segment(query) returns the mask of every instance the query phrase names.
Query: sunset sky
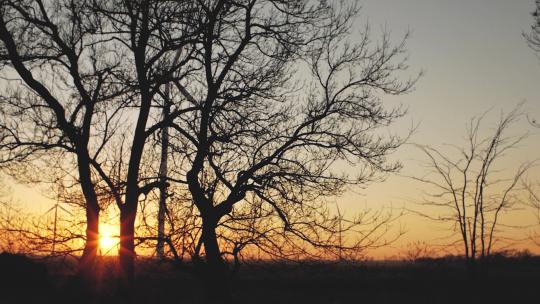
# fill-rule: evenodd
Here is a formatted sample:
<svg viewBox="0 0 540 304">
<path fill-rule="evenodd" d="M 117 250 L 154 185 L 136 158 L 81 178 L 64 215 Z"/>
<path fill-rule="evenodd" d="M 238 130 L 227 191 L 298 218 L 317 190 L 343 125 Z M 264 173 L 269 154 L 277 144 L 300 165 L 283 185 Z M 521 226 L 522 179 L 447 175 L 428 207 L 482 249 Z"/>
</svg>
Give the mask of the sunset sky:
<svg viewBox="0 0 540 304">
<path fill-rule="evenodd" d="M 527 45 L 521 33 L 529 31 L 532 22 L 531 13 L 534 9 L 534 1 L 524 0 L 507 1 L 503 0 L 413 0 L 409 1 L 391 0 L 363 0 L 362 20 L 368 19 L 375 31 L 378 25 L 386 25 L 397 37 L 409 28 L 413 35 L 408 42 L 411 69 L 423 69 L 425 73 L 412 94 L 398 97 L 409 109 L 409 115 L 399 125 L 405 127 L 418 123 L 419 127 L 410 141 L 416 143 L 439 147 L 444 144 L 463 144 L 466 123 L 472 117 L 492 108 L 485 121 L 485 130 L 489 132 L 503 111 L 508 112 L 520 102 L 525 102 L 524 109 L 532 117 L 540 117 L 540 54 L 535 54 Z M 399 177 L 391 177 L 385 183 L 373 185 L 365 191 L 366 195 L 358 200 L 368 203 L 376 201 L 398 205 L 418 199 L 421 185 Z M 540 158 L 540 131 L 533 128 L 524 120 L 511 131 L 517 133 L 532 132 L 531 136 L 515 151 L 504 160 L 510 170 L 521 162 Z M 403 243 L 419 239 L 428 241 L 446 233 L 433 223 L 416 218 L 405 220 L 409 233 L 402 239 Z M 424 159 L 417 149 L 409 146 L 401 149 L 396 155 L 404 164 L 403 175 L 414 175 L 421 171 L 419 161 Z M 535 217 L 529 213 L 518 213 L 512 216 L 521 223 L 535 223 Z M 532 179 L 540 179 L 540 169 L 535 167 L 529 174 Z"/>
<path fill-rule="evenodd" d="M 471 117 L 492 109 L 485 121 L 485 128 L 488 132 L 503 112 L 507 112 L 523 101 L 523 109 L 532 117 L 540 118 L 540 55 L 529 48 L 522 34 L 528 32 L 533 21 L 531 14 L 534 8 L 534 0 L 363 0 L 361 15 L 357 23 L 359 30 L 366 21 L 370 23 L 375 40 L 383 27 L 390 30 L 396 42 L 409 29 L 412 35 L 407 44 L 410 57 L 409 64 L 411 73 L 425 72 L 413 92 L 405 96 L 387 98 L 389 106 L 400 103 L 408 108 L 408 115 L 391 127 L 392 132 L 403 135 L 412 126 L 419 126 L 409 142 L 438 147 L 447 144 L 461 144 L 465 133 L 465 124 Z M 397 208 L 405 206 L 409 208 L 420 198 L 421 186 L 404 177 L 390 176 L 385 182 L 371 185 L 367 188 L 346 194 L 336 200 L 350 215 L 364 207 L 375 208 L 392 206 Z M 392 255 L 409 242 L 417 240 L 430 242 L 448 233 L 436 224 L 413 216 L 402 218 L 402 224 L 406 226 L 408 233 L 392 247 L 373 253 L 377 258 Z M 507 168 L 511 169 L 522 162 L 540 158 L 540 130 L 534 128 L 524 120 L 511 130 L 517 134 L 531 131 L 531 136 L 505 160 Z M 13 197 L 25 206 L 31 206 L 36 213 L 45 212 L 53 203 L 41 197 L 39 189 L 32 189 L 22 186 L 13 186 Z M 405 165 L 400 175 L 414 175 L 423 174 L 419 162 L 424 159 L 417 149 L 410 145 L 405 145 L 392 157 Z M 535 217 L 530 211 L 513 214 L 513 221 L 535 225 Z M 540 166 L 529 172 L 529 178 L 540 180 Z M 521 232 L 526 234 L 532 227 Z M 536 247 L 533 251 L 540 252 Z"/>
</svg>

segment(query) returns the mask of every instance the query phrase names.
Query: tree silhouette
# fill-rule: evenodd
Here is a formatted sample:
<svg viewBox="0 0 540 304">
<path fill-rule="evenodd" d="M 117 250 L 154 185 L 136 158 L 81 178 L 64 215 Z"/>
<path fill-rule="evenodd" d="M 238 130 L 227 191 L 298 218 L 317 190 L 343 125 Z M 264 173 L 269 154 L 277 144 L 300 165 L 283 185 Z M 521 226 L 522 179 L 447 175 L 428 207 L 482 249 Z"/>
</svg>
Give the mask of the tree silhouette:
<svg viewBox="0 0 540 304">
<path fill-rule="evenodd" d="M 128 286 L 133 277 L 134 245 L 134 223 L 140 196 L 161 185 L 156 175 L 141 177 L 141 163 L 148 138 L 164 125 L 151 116 L 162 107 L 162 88 L 173 77 L 180 81 L 189 70 L 182 69 L 192 52 L 191 38 L 198 30 L 197 24 L 190 23 L 194 13 L 191 1 L 164 2 L 160 1 L 39 1 L 1 1 L 0 35 L 2 40 L 0 58 L 7 75 L 12 75 L 2 97 L 2 134 L 3 162 L 26 166 L 33 161 L 55 166 L 61 171 L 69 172 L 80 184 L 84 194 L 87 213 L 87 246 L 81 260 L 81 269 L 91 271 L 98 244 L 100 200 L 98 192 L 103 195 L 103 200 L 114 201 L 120 210 L 121 224 L 120 259 Z M 188 110 L 175 108 L 168 116 L 173 117 Z M 74 155 L 75 161 L 71 162 L 69 155 Z"/>
<path fill-rule="evenodd" d="M 523 34 L 528 43 L 532 50 L 537 51 L 535 52 L 540 53 L 540 0 L 535 0 L 536 8 L 532 15 L 534 19 L 534 23 L 531 27 L 530 33 L 525 33 Z M 529 117 L 529 121 L 531 125 L 537 128 L 540 128 L 540 123 L 537 119 Z"/>
<path fill-rule="evenodd" d="M 540 223 L 540 194 L 539 196 L 540 190 L 540 183 L 537 181 L 536 183 L 529 181 L 523 181 L 524 187 L 529 197 L 528 202 L 530 206 L 535 214 L 537 218 L 537 222 Z M 535 231 L 531 237 L 532 241 L 538 246 L 540 246 L 540 233 Z"/>
<path fill-rule="evenodd" d="M 540 52 L 540 0 L 536 0 L 535 2 L 536 4 L 536 8 L 534 12 L 532 12 L 532 15 L 534 19 L 534 23 L 531 27 L 531 29 L 530 33 L 524 33 L 524 36 L 528 43 L 531 48 L 532 49 L 537 52 Z"/>
<path fill-rule="evenodd" d="M 65 260 L 72 257 L 79 256 L 84 250 L 85 231 L 86 227 L 84 220 L 85 209 L 83 204 L 74 204 L 65 192 L 61 195 L 55 195 L 57 202 L 49 210 L 41 214 L 30 212 L 10 200 L 1 202 L 0 211 L 0 233 L 2 237 L 0 249 L 10 253 L 25 254 L 37 257 L 59 259 Z M 79 193 L 76 199 L 80 201 L 83 195 Z M 60 212 L 71 215 L 69 216 L 60 216 Z"/>
<path fill-rule="evenodd" d="M 378 42 L 371 42 L 369 27 L 361 32 L 356 42 L 348 42 L 357 8 L 355 3 L 330 4 L 326 2 L 259 0 L 244 1 L 93 1 L 1 1 L 0 5 L 1 63 L 8 76 L 2 99 L 1 142 L 3 162 L 20 166 L 13 173 L 22 173 L 27 166 L 43 166 L 64 172 L 80 183 L 85 203 L 87 230 L 81 269 L 89 271 L 97 253 L 100 205 L 115 202 L 120 211 L 120 262 L 128 287 L 134 278 L 135 221 L 141 199 L 160 186 L 164 190 L 168 182 L 177 182 L 186 192 L 200 214 L 201 236 L 195 247 L 196 253 L 203 247 L 208 271 L 205 277 L 209 286 L 227 299 L 226 271 L 216 232 L 218 226 L 229 231 L 242 231 L 241 223 L 252 218 L 262 218 L 270 224 L 275 217 L 297 238 L 315 246 L 325 246 L 330 243 L 322 236 L 336 223 L 320 205 L 322 198 L 334 196 L 350 185 L 363 185 L 378 178 L 380 172 L 394 172 L 400 164 L 387 162 L 386 156 L 402 144 L 403 140 L 395 136 L 385 136 L 378 131 L 405 114 L 399 106 L 384 107 L 381 99 L 383 94 L 398 95 L 411 91 L 415 79 L 399 81 L 399 72 L 405 70 L 404 41 L 393 47 L 386 31 Z M 171 127 L 170 149 L 176 156 L 172 173 L 159 170 L 154 148 L 147 145 L 149 138 Z M 355 166 L 356 176 L 344 174 L 339 166 Z M 254 206 L 264 206 L 257 217 L 243 217 L 257 211 Z M 363 240 L 369 243 L 373 234 L 368 233 Z M 232 249 L 234 256 L 241 246 Z"/>
<path fill-rule="evenodd" d="M 489 256 L 493 253 L 494 247 L 499 238 L 501 221 L 504 214 L 512 211 L 519 199 L 519 181 L 533 164 L 527 162 L 520 165 L 513 175 L 506 177 L 501 175 L 498 163 L 513 149 L 526 138 L 526 134 L 520 136 L 508 135 L 510 129 L 522 116 L 519 106 L 506 115 L 502 115 L 492 134 L 482 137 L 481 128 L 486 113 L 478 117 L 473 118 L 467 126 L 466 147 L 453 146 L 455 154 L 426 146 L 418 146 L 427 158 L 427 166 L 430 171 L 423 177 L 412 177 L 433 189 L 426 192 L 428 198 L 420 205 L 441 208 L 448 212 L 433 216 L 423 213 L 419 213 L 434 220 L 451 223 L 459 237 L 463 250 L 463 254 L 471 271 L 474 271 L 476 261 Z"/>
<path fill-rule="evenodd" d="M 84 5 L 68 1 L 58 2 L 54 5 L 40 1 L 1 1 L 0 6 L 0 36 L 2 41 L 0 52 L 1 67 L 7 75 L 17 75 L 8 80 L 1 99 L 2 107 L 1 131 L 4 162 L 29 162 L 54 158 L 61 154 L 67 157 L 73 156 L 78 179 L 85 199 L 87 229 L 86 234 L 86 246 L 80 261 L 80 272 L 85 276 L 91 276 L 93 264 L 97 253 L 99 229 L 99 203 L 92 175 L 92 161 L 99 155 L 99 149 L 92 151 L 90 146 L 93 141 L 106 143 L 109 135 L 107 131 L 92 133 L 93 129 L 110 120 L 105 110 L 107 101 L 117 93 L 112 82 L 114 61 L 105 60 L 107 48 L 102 49 L 94 35 L 97 20 L 88 15 Z"/>
<path fill-rule="evenodd" d="M 173 79 L 180 82 L 189 73 L 191 68 L 188 64 L 194 51 L 193 40 L 199 32 L 199 25 L 194 21 L 198 13 L 191 1 L 166 2 L 162 1 L 92 1 L 92 10 L 102 18 L 103 24 L 98 33 L 110 41 L 116 41 L 115 46 L 126 51 L 129 57 L 120 76 L 121 83 L 133 89 L 134 94 L 125 96 L 130 105 L 135 107 L 134 122 L 129 134 L 131 138 L 121 162 L 125 165 L 125 176 L 121 179 L 125 196 L 119 199 L 118 206 L 120 210 L 120 262 L 128 284 L 133 280 L 134 266 L 134 247 L 135 221 L 140 197 L 161 184 L 158 178 L 144 178 L 140 176 L 143 156 L 148 138 L 165 125 L 163 121 L 153 124 L 151 114 L 153 109 L 159 109 L 163 94 L 162 88 Z M 178 108 L 169 113 L 169 119 L 192 109 Z M 144 182 L 143 186 L 138 184 Z"/>
<path fill-rule="evenodd" d="M 534 19 L 534 23 L 531 27 L 530 33 L 524 33 L 524 36 L 528 43 L 531 48 L 538 53 L 540 50 L 540 0 L 535 0 L 536 8 L 532 15 Z M 530 183 L 524 183 L 526 189 L 529 193 L 530 199 L 530 203 L 535 210 L 540 210 L 540 200 L 532 184 Z M 540 123 L 536 118 L 528 117 L 530 123 L 533 127 L 540 128 Z M 538 244 L 540 244 L 540 238 L 537 234 L 532 239 Z"/>
<path fill-rule="evenodd" d="M 223 226 L 236 217 L 264 219 L 281 222 L 283 229 L 314 245 L 325 245 L 320 230 L 328 229 L 328 217 L 319 217 L 321 199 L 341 193 L 346 186 L 363 185 L 378 178 L 380 172 L 394 172 L 400 164 L 387 162 L 386 156 L 402 144 L 403 140 L 395 136 L 385 137 L 378 129 L 387 126 L 405 113 L 398 107 L 384 108 L 381 97 L 385 94 L 398 95 L 409 92 L 416 79 L 398 81 L 399 72 L 405 70 L 403 41 L 393 47 L 386 32 L 378 43 L 371 43 L 368 27 L 361 33 L 357 42 L 349 42 L 352 23 L 358 10 L 354 3 L 339 5 L 321 1 L 314 4 L 307 1 L 226 1 L 197 1 L 200 14 L 197 22 L 203 29 L 198 40 L 193 72 L 183 81 L 173 81 L 179 93 L 175 102 L 176 108 L 196 109 L 179 115 L 171 123 L 171 150 L 180 158 L 172 179 L 184 185 L 200 214 L 201 222 L 200 246 L 204 247 L 206 268 L 205 283 L 212 301 L 229 301 L 227 268 L 223 259 L 220 243 L 224 239 Z M 338 164 L 355 167 L 355 176 L 345 174 Z"/>
</svg>

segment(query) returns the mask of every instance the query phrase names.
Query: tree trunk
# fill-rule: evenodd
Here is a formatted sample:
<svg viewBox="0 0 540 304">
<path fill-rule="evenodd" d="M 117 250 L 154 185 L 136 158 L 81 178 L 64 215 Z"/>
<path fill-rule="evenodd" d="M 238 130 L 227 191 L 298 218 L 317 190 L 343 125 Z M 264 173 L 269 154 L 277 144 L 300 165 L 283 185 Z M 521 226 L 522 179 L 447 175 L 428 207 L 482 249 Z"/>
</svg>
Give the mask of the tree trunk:
<svg viewBox="0 0 540 304">
<path fill-rule="evenodd" d="M 133 285 L 134 279 L 134 261 L 135 257 L 134 244 L 134 228 L 136 213 L 136 209 L 128 208 L 125 204 L 123 208 L 120 209 L 120 246 L 119 257 L 121 270 L 121 274 L 123 289 L 128 292 Z"/>
<path fill-rule="evenodd" d="M 99 208 L 96 209 L 89 206 L 87 206 L 86 211 L 86 221 L 87 225 L 86 234 L 86 241 L 84 249 L 81 257 L 79 261 L 78 270 L 79 276 L 85 281 L 89 283 L 93 283 L 95 276 L 95 266 L 96 258 L 98 253 L 99 245 Z"/>
<path fill-rule="evenodd" d="M 158 211 L 158 215 L 157 219 L 158 223 L 158 237 L 156 249 L 158 258 L 164 259 L 164 237 L 166 204 L 167 194 L 167 173 L 168 175 L 167 161 L 169 140 L 168 129 L 165 125 L 162 130 L 162 135 L 161 156 L 159 172 L 160 185 L 159 190 L 160 193 Z M 169 105 L 167 100 L 167 103 L 164 107 L 162 117 L 163 115 L 163 120 L 167 119 L 169 112 Z M 169 90 L 168 86 L 165 93 L 168 99 Z"/>
<path fill-rule="evenodd" d="M 164 259 L 165 255 L 164 248 L 164 239 L 165 235 L 164 231 L 165 225 L 165 211 L 166 205 L 165 207 L 166 202 L 166 186 L 162 186 L 159 188 L 165 188 L 165 189 L 160 189 L 160 195 L 157 221 L 158 219 L 158 236 L 156 248 L 157 255 L 159 259 Z"/>
<path fill-rule="evenodd" d="M 228 271 L 227 267 L 221 255 L 215 230 L 216 225 L 203 222 L 203 231 L 202 235 L 205 249 L 207 267 L 203 274 L 206 304 L 227 304 L 232 303 L 232 297 L 230 289 L 230 285 Z"/>
<path fill-rule="evenodd" d="M 83 280 L 84 284 L 94 284 L 96 276 L 95 267 L 96 258 L 98 253 L 99 245 L 99 215 L 100 209 L 96 192 L 91 177 L 91 173 L 88 155 L 86 149 L 79 149 L 77 155 L 78 166 L 80 185 L 85 199 L 86 219 L 86 223 L 87 227 L 86 232 L 86 241 L 82 256 L 79 261 L 78 270 L 79 277 Z"/>
</svg>

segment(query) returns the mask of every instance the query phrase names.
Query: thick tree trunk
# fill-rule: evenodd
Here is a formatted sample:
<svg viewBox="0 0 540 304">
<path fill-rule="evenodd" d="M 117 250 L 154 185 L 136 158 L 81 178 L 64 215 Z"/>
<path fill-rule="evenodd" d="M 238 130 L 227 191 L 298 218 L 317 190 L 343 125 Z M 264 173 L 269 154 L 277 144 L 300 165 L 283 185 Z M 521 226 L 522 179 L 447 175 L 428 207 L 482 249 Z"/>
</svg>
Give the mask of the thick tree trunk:
<svg viewBox="0 0 540 304">
<path fill-rule="evenodd" d="M 203 273 L 206 304 L 227 304 L 232 303 L 232 297 L 230 287 L 229 276 L 227 267 L 221 255 L 215 230 L 215 224 L 207 224 L 203 222 L 203 231 L 202 235 L 205 249 L 207 268 Z"/>
<path fill-rule="evenodd" d="M 86 149 L 79 149 L 77 156 L 80 185 L 85 198 L 86 220 L 87 229 L 86 230 L 86 241 L 84 250 L 79 262 L 78 272 L 84 283 L 94 285 L 96 276 L 95 267 L 96 259 L 99 248 L 99 217 L 100 209 L 96 192 L 91 177 L 91 173 L 88 155 Z"/>
<path fill-rule="evenodd" d="M 134 277 L 134 261 L 135 257 L 134 244 L 135 220 L 137 212 L 140 189 L 138 185 L 139 181 L 139 172 L 146 139 L 146 124 L 148 119 L 152 97 L 149 93 L 149 89 L 145 80 L 138 79 L 141 90 L 141 103 L 133 138 L 133 142 L 131 148 L 131 153 L 128 165 L 126 184 L 125 202 L 120 208 L 120 249 L 119 256 L 121 271 L 122 272 L 124 289 L 129 291 L 133 287 Z M 136 50 L 136 65 L 138 77 L 145 78 L 144 63 L 144 48 Z"/>
<path fill-rule="evenodd" d="M 122 303 L 130 304 L 134 302 L 133 293 L 135 279 L 134 278 L 135 263 L 134 226 L 136 214 L 136 209 L 129 208 L 125 205 L 120 210 L 120 241 L 119 258 L 120 270 L 119 293 Z"/>
<path fill-rule="evenodd" d="M 79 276 L 89 283 L 93 282 L 95 277 L 95 266 L 96 258 L 98 254 L 99 246 L 99 208 L 96 209 L 89 206 L 87 206 L 86 211 L 86 221 L 87 225 L 86 234 L 86 241 L 84 249 L 81 257 L 79 261 L 78 270 Z"/>
<path fill-rule="evenodd" d="M 120 226 L 120 246 L 119 257 L 121 269 L 121 275 L 124 282 L 123 283 L 126 287 L 130 288 L 134 280 L 134 262 L 135 258 L 134 243 L 134 227 L 136 215 L 136 210 L 129 208 L 122 208 L 120 214 L 121 225 Z"/>
</svg>

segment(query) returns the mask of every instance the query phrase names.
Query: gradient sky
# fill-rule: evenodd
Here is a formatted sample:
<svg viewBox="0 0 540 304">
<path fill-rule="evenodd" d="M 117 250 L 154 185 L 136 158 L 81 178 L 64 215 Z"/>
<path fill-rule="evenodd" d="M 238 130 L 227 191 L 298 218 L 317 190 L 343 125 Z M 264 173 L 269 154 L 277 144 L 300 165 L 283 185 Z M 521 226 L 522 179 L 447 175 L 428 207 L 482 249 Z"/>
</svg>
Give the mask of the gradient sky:
<svg viewBox="0 0 540 304">
<path fill-rule="evenodd" d="M 396 40 L 408 30 L 413 33 L 407 45 L 410 55 L 409 64 L 412 72 L 425 71 L 425 75 L 419 81 L 415 91 L 407 95 L 388 99 L 389 102 L 401 102 L 409 108 L 409 115 L 394 126 L 396 131 L 419 123 L 418 129 L 411 140 L 416 143 L 438 146 L 444 143 L 460 143 L 464 136 L 465 124 L 471 117 L 492 108 L 492 113 L 486 121 L 488 127 L 494 123 L 502 111 L 508 112 L 520 102 L 525 101 L 524 107 L 531 116 L 540 118 L 540 54 L 535 54 L 527 45 L 522 33 L 528 31 L 533 21 L 531 16 L 535 0 L 363 0 L 359 26 L 369 21 L 375 36 L 383 26 L 391 30 Z M 367 206 L 373 207 L 393 205 L 400 206 L 418 197 L 419 186 L 403 178 L 394 176 L 383 183 L 373 185 L 357 194 L 350 193 L 338 200 L 349 213 Z M 529 131 L 534 133 L 507 163 L 509 167 L 526 160 L 532 160 L 540 157 L 540 130 L 535 130 L 525 121 L 515 127 L 517 133 Z M 393 248 L 399 248 L 408 242 L 415 240 L 429 241 L 445 233 L 434 224 L 407 217 L 404 222 L 410 232 Z M 404 163 L 403 174 L 413 174 L 419 170 L 417 160 L 423 159 L 418 151 L 409 146 L 400 150 L 394 157 Z M 16 186 L 14 196 L 20 200 L 33 201 L 35 209 L 45 211 L 51 204 L 40 199 L 36 192 Z M 534 223 L 533 214 L 519 214 L 516 220 Z M 540 179 L 540 172 L 537 167 L 529 176 Z"/>
<path fill-rule="evenodd" d="M 521 33 L 528 31 L 533 21 L 531 13 L 534 9 L 534 0 L 363 0 L 362 21 L 369 20 L 374 32 L 385 25 L 397 38 L 409 29 L 413 34 L 407 44 L 410 55 L 410 70 L 423 69 L 425 74 L 418 83 L 414 93 L 396 98 L 409 108 L 409 116 L 397 125 L 404 127 L 419 123 L 418 129 L 411 140 L 416 143 L 437 146 L 447 143 L 461 144 L 465 133 L 465 123 L 472 117 L 492 108 L 486 120 L 487 131 L 500 116 L 501 111 L 509 111 L 519 103 L 525 101 L 524 109 L 533 117 L 540 117 L 540 54 L 536 54 L 528 47 Z M 370 186 L 365 192 L 365 196 L 358 198 L 348 197 L 345 205 L 352 206 L 358 199 L 368 205 L 374 203 L 398 206 L 418 198 L 420 185 L 399 177 L 390 177 L 386 182 Z M 513 128 L 514 133 L 532 132 L 531 137 L 505 161 L 510 168 L 524 161 L 540 158 L 540 133 L 524 121 Z M 405 222 L 409 232 L 397 246 L 417 239 L 429 241 L 445 233 L 433 223 L 407 218 Z M 403 174 L 416 174 L 419 169 L 418 162 L 422 157 L 415 148 L 405 147 L 395 155 L 404 163 Z M 513 215 L 515 221 L 531 223 L 536 222 L 532 214 L 521 213 Z M 540 172 L 537 168 L 530 172 L 530 178 L 540 179 Z"/>
</svg>

